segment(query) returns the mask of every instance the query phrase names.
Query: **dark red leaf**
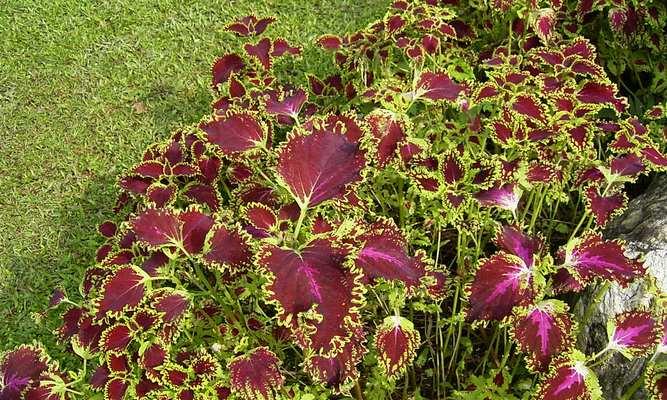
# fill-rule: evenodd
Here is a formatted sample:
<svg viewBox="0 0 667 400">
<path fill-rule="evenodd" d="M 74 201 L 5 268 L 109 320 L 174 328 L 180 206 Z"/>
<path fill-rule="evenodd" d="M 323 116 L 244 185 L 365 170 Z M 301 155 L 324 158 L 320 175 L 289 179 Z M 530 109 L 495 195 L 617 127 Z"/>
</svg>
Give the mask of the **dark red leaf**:
<svg viewBox="0 0 667 400">
<path fill-rule="evenodd" d="M 113 273 L 106 281 L 101 290 L 101 298 L 98 303 L 97 308 L 97 318 L 103 318 L 108 312 L 118 312 L 136 307 L 140 303 L 144 296 L 145 290 L 144 277 L 135 271 L 133 267 L 121 267 Z"/>
<path fill-rule="evenodd" d="M 217 117 L 212 121 L 200 124 L 200 128 L 206 133 L 207 140 L 216 145 L 224 155 L 234 155 L 260 146 L 264 146 L 267 140 L 267 133 L 266 128 L 249 113 L 237 112 L 239 113 L 232 113 L 222 117 Z"/>
<path fill-rule="evenodd" d="M 420 77 L 417 86 L 418 88 L 423 90 L 425 92 L 422 96 L 432 100 L 446 100 L 453 101 L 457 99 L 460 93 L 464 90 L 464 86 L 456 83 L 445 73 L 423 72 Z"/>
<path fill-rule="evenodd" d="M 242 58 L 236 54 L 232 53 L 217 59 L 212 66 L 212 87 L 217 89 L 217 85 L 226 82 L 230 77 L 232 73 L 237 72 L 243 69 L 245 64 Z"/>
<path fill-rule="evenodd" d="M 276 355 L 266 347 L 260 347 L 254 349 L 245 355 L 234 358 L 229 365 L 231 390 L 245 400 L 273 400 L 275 397 L 275 392 L 280 390 L 283 384 L 284 379 L 280 371 L 280 362 Z"/>
<path fill-rule="evenodd" d="M 365 158 L 357 143 L 350 141 L 346 136 L 328 131 L 320 131 L 308 135 L 294 136 L 279 150 L 277 171 L 293 195 L 303 207 L 316 205 L 330 199 L 342 196 L 349 184 L 358 181 L 361 177 L 360 173 L 365 165 Z"/>
</svg>

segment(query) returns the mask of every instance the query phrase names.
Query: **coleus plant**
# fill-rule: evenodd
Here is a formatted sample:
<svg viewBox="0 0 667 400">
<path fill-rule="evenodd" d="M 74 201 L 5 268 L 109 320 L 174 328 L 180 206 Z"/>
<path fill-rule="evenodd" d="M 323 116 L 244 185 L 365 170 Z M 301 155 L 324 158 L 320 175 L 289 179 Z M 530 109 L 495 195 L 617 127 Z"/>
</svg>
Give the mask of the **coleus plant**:
<svg viewBox="0 0 667 400">
<path fill-rule="evenodd" d="M 577 333 L 588 319 L 570 311 L 586 290 L 600 298 L 610 285 L 625 286 L 646 278 L 643 262 L 625 257 L 623 243 L 603 237 L 602 228 L 627 205 L 626 185 L 665 171 L 664 105 L 647 110 L 646 123 L 628 112 L 628 104 L 599 64 L 595 46 L 574 31 L 562 31 L 555 10 L 539 9 L 535 2 L 492 1 L 492 12 L 463 1 L 395 1 L 383 19 L 354 34 L 321 36 L 316 43 L 332 53 L 337 72 L 329 76 L 308 75 L 305 83 L 280 70 L 281 58 L 298 56 L 302 50 L 283 39 L 266 36 L 274 19 L 248 16 L 226 26 L 229 32 L 248 41 L 239 53 L 225 54 L 213 63 L 211 84 L 215 97 L 210 115 L 147 149 L 142 160 L 121 177 L 116 220 L 102 223 L 99 230 L 105 240 L 80 285 L 80 299 L 56 291 L 50 306 L 61 309 L 62 323 L 55 333 L 83 362 L 80 370 L 64 371 L 38 347 L 23 346 L 3 356 L 0 399 L 138 398 L 157 399 L 305 399 L 351 396 L 355 398 L 486 398 L 593 399 L 601 396 L 594 368 L 617 352 L 627 357 L 653 357 L 644 379 L 659 399 L 664 388 L 664 314 L 658 303 L 620 315 L 610 326 L 608 346 L 589 356 L 577 349 Z"/>
</svg>

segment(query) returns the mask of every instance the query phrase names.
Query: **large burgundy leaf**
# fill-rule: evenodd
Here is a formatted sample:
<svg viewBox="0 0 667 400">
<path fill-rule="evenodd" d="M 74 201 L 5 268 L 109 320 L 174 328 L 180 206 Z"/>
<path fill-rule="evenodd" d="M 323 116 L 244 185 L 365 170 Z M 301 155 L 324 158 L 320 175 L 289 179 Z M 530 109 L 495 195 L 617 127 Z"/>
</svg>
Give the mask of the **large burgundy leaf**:
<svg viewBox="0 0 667 400">
<path fill-rule="evenodd" d="M 358 322 L 358 313 L 357 308 L 362 299 L 359 282 L 360 276 L 354 272 L 344 263 L 349 251 L 338 246 L 326 239 L 316 239 L 300 252 L 290 249 L 277 247 L 272 245 L 265 247 L 259 261 L 260 268 L 267 274 L 269 281 L 267 285 L 268 297 L 278 308 L 278 317 L 282 323 L 292 328 L 302 347 L 311 348 L 327 356 L 336 350 L 336 342 L 349 340 L 351 330 Z"/>
<path fill-rule="evenodd" d="M 567 246 L 565 257 L 565 265 L 573 269 L 584 282 L 589 282 L 596 277 L 613 280 L 625 287 L 631 280 L 644 275 L 645 270 L 642 262 L 628 259 L 624 254 L 624 248 L 620 242 L 604 240 L 600 234 L 590 233 L 583 237 L 576 239 Z"/>
<path fill-rule="evenodd" d="M 624 192 L 620 192 L 604 195 L 600 194 L 599 189 L 596 185 L 591 185 L 585 190 L 586 198 L 586 207 L 591 212 L 599 226 L 605 226 L 608 221 L 613 217 L 622 213 L 627 203 L 627 198 Z"/>
<path fill-rule="evenodd" d="M 16 400 L 21 398 L 21 394 L 28 386 L 37 382 L 41 374 L 48 369 L 47 359 L 42 349 L 35 347 L 23 345 L 5 354 L 0 363 L 0 400 Z"/>
<path fill-rule="evenodd" d="M 515 184 L 496 184 L 495 186 L 489 189 L 483 190 L 475 194 L 475 198 L 484 206 L 493 206 L 512 211 L 513 213 L 516 211 L 522 192 L 520 188 Z"/>
<path fill-rule="evenodd" d="M 100 293 L 101 297 L 98 303 L 97 310 L 97 317 L 102 318 L 109 312 L 118 312 L 136 307 L 142 300 L 146 290 L 144 277 L 131 266 L 126 266 L 118 269 L 108 278 L 104 284 Z"/>
<path fill-rule="evenodd" d="M 151 208 L 133 218 L 130 222 L 133 230 L 136 234 L 138 240 L 152 247 L 169 246 L 175 246 L 191 254 L 198 253 L 202 250 L 207 233 L 213 225 L 212 217 L 198 211 L 187 211 L 176 213 L 167 209 L 155 209 Z"/>
<path fill-rule="evenodd" d="M 298 116 L 304 103 L 305 103 L 308 97 L 306 92 L 302 89 L 298 89 L 290 93 L 286 93 L 282 99 L 274 99 L 273 97 L 269 97 L 266 101 L 266 110 L 269 114 L 281 116 L 286 116 L 294 120 L 298 120 Z"/>
<path fill-rule="evenodd" d="M 357 328 L 350 339 L 335 356 L 312 355 L 304 361 L 304 368 L 311 376 L 315 381 L 333 389 L 336 392 L 341 392 L 349 389 L 359 376 L 359 371 L 356 366 L 361 362 L 367 350 L 364 345 L 364 338 L 365 334 L 361 328 Z"/>
<path fill-rule="evenodd" d="M 656 169 L 660 170 L 664 170 L 667 166 L 667 157 L 654 147 L 649 145 L 640 150 L 645 159 L 649 161 Z"/>
<path fill-rule="evenodd" d="M 101 347 L 105 352 L 114 351 L 124 351 L 131 341 L 133 336 L 130 327 L 123 324 L 119 324 L 109 328 L 102 333 L 101 340 Z"/>
<path fill-rule="evenodd" d="M 378 327 L 374 343 L 378 356 L 379 363 L 386 376 L 391 379 L 394 379 L 401 375 L 405 370 L 413 361 L 420 343 L 420 335 L 418 331 L 414 329 L 413 323 L 403 317 L 397 316 L 390 316 L 385 319 L 382 325 Z"/>
<path fill-rule="evenodd" d="M 596 82 L 588 82 L 578 91 L 577 98 L 584 103 L 609 103 L 614 101 L 616 89 L 613 85 L 607 85 Z"/>
<path fill-rule="evenodd" d="M 226 82 L 230 77 L 232 73 L 240 71 L 245 65 L 245 64 L 242 58 L 236 54 L 231 53 L 219 58 L 215 62 L 212 67 L 212 87 L 216 89 L 218 84 Z"/>
<path fill-rule="evenodd" d="M 244 46 L 246 53 L 250 56 L 254 58 L 268 71 L 272 65 L 272 61 L 270 52 L 272 47 L 271 40 L 267 38 L 263 38 L 255 44 L 246 43 Z"/>
<path fill-rule="evenodd" d="M 540 384 L 537 392 L 536 399 L 545 400 L 579 400 L 597 398 L 592 395 L 595 393 L 600 394 L 596 376 L 582 361 L 563 361 L 558 363 L 557 367 L 553 368 Z"/>
<path fill-rule="evenodd" d="M 528 268 L 532 268 L 534 263 L 535 256 L 540 253 L 543 245 L 542 241 L 538 238 L 529 236 L 520 231 L 516 226 L 503 226 L 498 232 L 495 239 L 496 244 L 508 252 L 517 256 L 520 257 Z"/>
<path fill-rule="evenodd" d="M 250 244 L 250 238 L 237 227 L 228 227 L 220 225 L 213 228 L 213 233 L 210 238 L 207 248 L 203 256 L 204 261 L 210 265 L 225 271 L 236 273 L 245 269 L 249 266 L 252 260 L 253 254 Z"/>
<path fill-rule="evenodd" d="M 516 98 L 512 106 L 514 110 L 523 115 L 535 119 L 539 121 L 544 121 L 544 117 L 542 107 L 539 102 L 535 97 L 526 95 L 521 95 Z"/>
<path fill-rule="evenodd" d="M 662 327 L 658 323 L 649 311 L 633 310 L 617 315 L 610 328 L 609 348 L 617 349 L 629 356 L 642 356 L 652 351 L 660 340 L 659 333 Z"/>
<path fill-rule="evenodd" d="M 420 96 L 433 100 L 446 100 L 453 101 L 457 99 L 460 93 L 464 90 L 464 86 L 456 83 L 445 73 L 424 72 L 421 75 L 417 84 L 417 88 L 425 92 Z"/>
<path fill-rule="evenodd" d="M 527 354 L 529 367 L 537 371 L 545 371 L 553 358 L 570 349 L 574 342 L 572 334 L 573 324 L 565 304 L 556 300 L 541 303 L 521 311 L 513 321 L 511 332 L 521 351 Z"/>
<path fill-rule="evenodd" d="M 606 104 L 611 106 L 619 112 L 625 111 L 626 103 L 624 100 L 616 98 L 615 94 L 617 90 L 614 85 L 590 81 L 586 83 L 578 92 L 576 96 L 578 100 L 584 103 L 599 104 Z"/>
<path fill-rule="evenodd" d="M 370 132 L 376 148 L 375 157 L 378 167 L 383 168 L 396 157 L 397 153 L 398 144 L 406 138 L 404 122 L 396 118 L 389 112 L 380 111 L 369 114 L 366 119 L 371 129 Z"/>
<path fill-rule="evenodd" d="M 203 122 L 199 126 L 206 134 L 207 140 L 217 146 L 224 155 L 235 155 L 263 145 L 267 140 L 267 129 L 254 116 L 246 112 L 233 112 L 223 116 L 219 116 L 208 122 Z"/>
<path fill-rule="evenodd" d="M 115 378 L 108 381 L 105 387 L 104 393 L 104 398 L 110 400 L 125 400 L 125 395 L 129 386 L 129 382 L 122 378 Z"/>
<path fill-rule="evenodd" d="M 363 227 L 364 232 L 355 239 L 359 242 L 364 243 L 355 260 L 355 264 L 363 273 L 364 283 L 374 283 L 379 279 L 400 281 L 405 285 L 408 295 L 414 295 L 419 288 L 424 286 L 422 280 L 427 275 L 425 255 L 419 251 L 415 256 L 408 255 L 408 248 L 407 241 L 398 227 L 390 220 L 383 219 L 368 226 Z"/>
<path fill-rule="evenodd" d="M 160 314 L 162 322 L 167 323 L 174 323 L 181 319 L 186 312 L 190 307 L 190 301 L 186 295 L 175 290 L 161 289 L 153 296 L 152 309 Z"/>
<path fill-rule="evenodd" d="M 501 320 L 510 315 L 514 306 L 527 306 L 534 298 L 534 291 L 532 287 L 532 271 L 521 258 L 503 252 L 495 254 L 490 258 L 483 261 L 477 271 L 470 287 L 468 296 L 469 306 L 467 312 L 467 318 L 474 321 L 481 320 Z"/>
<path fill-rule="evenodd" d="M 307 135 L 292 136 L 286 144 L 279 150 L 277 170 L 280 176 L 295 198 L 303 206 L 314 206 L 326 200 L 342 196 L 347 186 L 361 178 L 360 173 L 365 164 L 365 158 L 357 143 L 351 141 L 344 135 L 327 131 L 320 131 Z"/>
<path fill-rule="evenodd" d="M 235 358 L 229 364 L 231 390 L 241 398 L 245 400 L 273 400 L 275 397 L 275 392 L 280 390 L 283 384 L 284 379 L 279 369 L 280 365 L 280 361 L 277 356 L 266 347 L 258 347 L 246 354 Z"/>
</svg>

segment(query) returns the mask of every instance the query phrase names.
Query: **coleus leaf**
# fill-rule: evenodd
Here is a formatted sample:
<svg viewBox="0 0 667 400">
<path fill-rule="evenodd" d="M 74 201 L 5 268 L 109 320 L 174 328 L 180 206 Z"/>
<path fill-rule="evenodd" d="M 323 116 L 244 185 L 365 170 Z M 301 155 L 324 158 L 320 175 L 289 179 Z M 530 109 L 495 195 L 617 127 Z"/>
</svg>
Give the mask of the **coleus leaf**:
<svg viewBox="0 0 667 400">
<path fill-rule="evenodd" d="M 91 316 L 85 316 L 79 320 L 77 335 L 72 339 L 76 341 L 77 345 L 93 353 L 99 351 L 99 344 L 102 333 L 107 326 L 107 324 L 103 323 L 101 324 Z"/>
<path fill-rule="evenodd" d="M 152 297 L 152 310 L 155 310 L 160 315 L 160 319 L 165 323 L 174 323 L 180 320 L 189 309 L 190 307 L 190 300 L 186 294 L 174 290 L 166 289 L 160 289 L 155 291 Z"/>
<path fill-rule="evenodd" d="M 165 246 L 169 247 L 173 246 L 190 254 L 197 254 L 202 250 L 206 236 L 213 225 L 213 219 L 208 215 L 195 210 L 188 210 L 180 212 L 175 212 L 169 209 L 156 209 L 150 208 L 130 220 L 130 224 L 139 241 L 153 248 Z"/>
<path fill-rule="evenodd" d="M 535 119 L 539 121 L 544 121 L 544 112 L 541 105 L 535 97 L 527 95 L 519 95 L 515 100 L 512 106 L 514 110 L 523 115 Z"/>
<path fill-rule="evenodd" d="M 403 234 L 393 221 L 386 219 L 382 219 L 370 225 L 363 226 L 363 233 L 354 239 L 359 242 L 364 243 L 355 260 L 355 264 L 363 273 L 363 279 L 365 283 L 374 283 L 380 278 L 389 281 L 395 280 L 403 283 L 409 296 L 416 294 L 418 288 L 425 286 L 423 280 L 428 274 L 426 256 L 422 251 L 413 256 L 408 255 L 408 244 Z"/>
<path fill-rule="evenodd" d="M 139 358 L 138 363 L 146 372 L 148 376 L 156 380 L 159 374 L 158 367 L 161 367 L 167 361 L 168 357 L 167 349 L 161 344 L 157 343 L 154 343 L 142 350 Z"/>
<path fill-rule="evenodd" d="M 282 56 L 286 54 L 291 55 L 297 55 L 301 53 L 300 47 L 290 46 L 286 39 L 278 38 L 273 41 L 272 46 L 271 57 L 278 57 Z"/>
<path fill-rule="evenodd" d="M 397 379 L 413 361 L 416 355 L 416 351 L 420 344 L 420 336 L 419 331 L 415 330 L 412 322 L 400 316 L 390 316 L 385 319 L 382 325 L 378 327 L 375 337 L 374 344 L 376 352 L 377 351 L 379 363 L 386 377 L 390 379 Z"/>
<path fill-rule="evenodd" d="M 360 275 L 344 262 L 350 251 L 334 243 L 332 239 L 315 239 L 299 252 L 294 250 L 271 245 L 265 246 L 259 258 L 259 266 L 266 274 L 269 280 L 266 286 L 268 300 L 274 303 L 278 309 L 278 317 L 282 324 L 291 327 L 302 347 L 309 348 L 324 355 L 328 355 L 336 351 L 340 344 L 349 340 L 351 329 L 358 324 L 359 317 L 357 308 L 363 300 L 360 283 Z"/>
<path fill-rule="evenodd" d="M 115 313 L 134 308 L 140 304 L 144 297 L 146 291 L 145 280 L 145 276 L 137 271 L 137 268 L 130 266 L 125 266 L 114 271 L 112 275 L 108 277 L 102 287 L 99 300 L 97 306 L 97 317 L 102 318 L 108 313 Z"/>
<path fill-rule="evenodd" d="M 667 157 L 659 151 L 654 147 L 649 145 L 641 149 L 641 153 L 647 161 L 648 161 L 658 170 L 663 170 L 667 168 Z"/>
<path fill-rule="evenodd" d="M 467 318 L 472 321 L 487 320 L 501 320 L 510 315 L 514 306 L 525 306 L 531 303 L 535 295 L 534 289 L 532 288 L 533 280 L 532 276 L 533 272 L 521 258 L 500 251 L 488 259 L 482 261 L 475 274 L 474 280 L 468 289 L 468 298 L 469 306 L 467 310 Z"/>
<path fill-rule="evenodd" d="M 238 72 L 245 67 L 245 63 L 241 57 L 232 53 L 219 58 L 215 61 L 212 67 L 212 87 L 217 90 L 217 86 L 222 83 L 228 81 L 232 73 Z"/>
<path fill-rule="evenodd" d="M 241 398 L 247 400 L 272 400 L 276 398 L 275 393 L 280 390 L 284 382 L 284 379 L 280 371 L 280 361 L 277 356 L 266 347 L 258 347 L 246 354 L 235 358 L 229 363 L 231 390 Z"/>
<path fill-rule="evenodd" d="M 277 171 L 284 184 L 290 191 L 302 208 L 311 207 L 330 199 L 343 196 L 348 185 L 361 179 L 361 172 L 365 165 L 365 158 L 358 143 L 351 141 L 344 135 L 328 131 L 319 131 L 308 135 L 292 135 L 287 142 L 278 152 L 278 162 Z"/>
<path fill-rule="evenodd" d="M 584 103 L 597 104 L 610 104 L 619 112 L 624 111 L 626 106 L 624 101 L 618 99 L 615 95 L 617 91 L 616 87 L 611 84 L 606 84 L 595 82 L 587 82 L 578 92 L 576 96 L 578 100 Z"/>
<path fill-rule="evenodd" d="M 39 347 L 22 345 L 17 348 L 6 353 L 2 358 L 0 362 L 0 399 L 5 400 L 9 400 L 20 399 L 23 392 L 26 388 L 38 382 L 40 375 L 48 370 L 48 360 L 43 350 Z"/>
<path fill-rule="evenodd" d="M 237 226 L 228 227 L 223 225 L 218 225 L 213 228 L 203 256 L 204 262 L 225 272 L 237 273 L 247 268 L 250 264 L 253 258 L 253 254 L 250 243 L 250 237 L 246 234 Z"/>
<path fill-rule="evenodd" d="M 130 327 L 124 324 L 118 324 L 109 328 L 102 333 L 101 342 L 102 343 L 101 347 L 105 352 L 114 351 L 124 351 L 131 341 L 133 336 Z"/>
<path fill-rule="evenodd" d="M 537 35 L 544 43 L 548 43 L 553 34 L 556 23 L 556 16 L 554 11 L 550 8 L 547 8 L 540 10 L 534 19 L 533 29 Z"/>
<path fill-rule="evenodd" d="M 340 48 L 343 43 L 342 38 L 336 35 L 326 34 L 327 35 L 320 36 L 317 40 L 317 44 L 324 49 L 329 50 L 336 50 Z"/>
<path fill-rule="evenodd" d="M 287 94 L 280 100 L 269 97 L 266 101 L 265 108 L 266 106 L 266 112 L 272 115 L 280 115 L 289 117 L 296 121 L 303 105 L 308 98 L 307 93 L 302 89 L 297 89 L 291 93 Z"/>
<path fill-rule="evenodd" d="M 662 328 L 650 312 L 639 310 L 631 310 L 617 315 L 614 320 L 610 320 L 608 328 L 609 338 L 608 348 L 617 350 L 629 358 L 645 355 L 654 350 L 660 339 L 659 335 Z"/>
<path fill-rule="evenodd" d="M 444 157 L 442 164 L 442 170 L 444 179 L 446 183 L 452 185 L 457 183 L 464 177 L 465 173 L 464 168 L 460 159 L 454 151 Z"/>
<path fill-rule="evenodd" d="M 634 154 L 627 154 L 614 158 L 610 163 L 610 169 L 612 173 L 621 176 L 634 176 L 638 174 L 644 170 L 644 166 L 643 162 L 641 158 Z"/>
<path fill-rule="evenodd" d="M 624 192 L 619 192 L 601 195 L 598 185 L 592 185 L 587 187 L 585 192 L 586 198 L 586 207 L 591 212 L 599 226 L 604 227 L 611 218 L 622 213 L 627 203 L 627 197 Z"/>
<path fill-rule="evenodd" d="M 266 232 L 274 228 L 278 222 L 278 218 L 273 210 L 269 207 L 260 203 L 251 203 L 244 208 L 246 218 L 252 225 L 255 228 Z"/>
<path fill-rule="evenodd" d="M 244 48 L 248 55 L 257 59 L 264 68 L 265 70 L 269 70 L 272 64 L 271 61 L 271 57 L 270 53 L 271 49 L 271 40 L 267 38 L 263 38 L 255 44 L 245 43 Z"/>
<path fill-rule="evenodd" d="M 265 146 L 268 139 L 267 128 L 261 123 L 250 113 L 241 111 L 237 112 L 232 111 L 223 116 L 217 115 L 213 120 L 206 122 L 202 122 L 199 126 L 205 133 L 208 141 L 216 146 L 225 155 L 230 156 L 239 154 L 256 148 Z"/>
<path fill-rule="evenodd" d="M 220 195 L 218 191 L 212 186 L 205 184 L 196 184 L 189 187 L 183 194 L 186 197 L 195 202 L 199 204 L 206 205 L 212 211 L 217 211 L 220 205 L 221 201 Z"/>
<path fill-rule="evenodd" d="M 642 262 L 628 259 L 624 254 L 623 244 L 615 240 L 604 240 L 600 234 L 590 233 L 582 237 L 575 239 L 566 246 L 564 258 L 564 265 L 574 271 L 583 282 L 587 283 L 598 277 L 604 279 L 614 280 L 624 287 L 633 280 L 645 274 L 645 269 Z"/>
<path fill-rule="evenodd" d="M 601 391 L 595 374 L 587 367 L 582 359 L 584 356 L 577 352 L 578 357 L 573 357 L 563 358 L 554 362 L 555 364 L 540 384 L 535 398 L 542 400 L 562 400 L 601 399 Z"/>
<path fill-rule="evenodd" d="M 574 324 L 567 310 L 567 305 L 559 300 L 548 300 L 518 311 L 512 321 L 511 332 L 521 351 L 527 354 L 528 366 L 535 371 L 546 371 L 552 359 L 569 350 L 574 344 L 574 338 L 572 334 Z"/>
<path fill-rule="evenodd" d="M 652 395 L 652 400 L 667 400 L 667 370 L 651 365 L 649 365 L 646 370 L 646 376 L 645 380 L 646 386 L 648 390 Z"/>
<path fill-rule="evenodd" d="M 509 184 L 497 184 L 492 188 L 480 191 L 474 195 L 481 205 L 486 206 L 494 206 L 499 208 L 508 210 L 515 214 L 519 201 L 521 197 L 522 191 L 517 185 L 508 183 Z"/>
<path fill-rule="evenodd" d="M 98 390 L 104 387 L 107 381 L 109 380 L 110 372 L 106 365 L 100 365 L 93 373 L 89 381 L 90 384 L 93 390 Z"/>
<path fill-rule="evenodd" d="M 129 386 L 129 382 L 122 378 L 115 378 L 108 381 L 105 387 L 104 394 L 105 392 L 105 399 L 112 400 L 121 400 L 125 399 L 125 395 Z"/>
<path fill-rule="evenodd" d="M 177 189 L 176 185 L 164 185 L 156 182 L 151 185 L 146 191 L 146 196 L 150 202 L 154 203 L 156 207 L 160 208 L 164 207 L 175 200 L 176 196 Z"/>
<path fill-rule="evenodd" d="M 495 243 L 504 250 L 521 258 L 528 268 L 533 268 L 535 256 L 541 252 L 543 245 L 542 240 L 538 238 L 529 236 L 523 233 L 517 226 L 506 225 L 501 227 L 498 231 L 495 238 Z"/>
<path fill-rule="evenodd" d="M 247 37 L 256 36 L 262 34 L 270 24 L 274 22 L 277 19 L 273 17 L 258 18 L 253 15 L 248 15 L 226 26 L 225 30 L 232 32 L 241 37 Z"/>
<path fill-rule="evenodd" d="M 331 388 L 338 393 L 349 391 L 349 389 L 359 377 L 359 371 L 357 366 L 362 360 L 367 351 L 364 345 L 364 338 L 365 334 L 361 328 L 356 328 L 350 339 L 340 350 L 335 356 L 312 355 L 304 360 L 304 370 L 317 382 Z"/>
<path fill-rule="evenodd" d="M 405 126 L 405 122 L 395 117 L 392 112 L 381 110 L 377 110 L 368 115 L 366 119 L 370 127 L 371 137 L 375 145 L 375 160 L 379 168 L 385 168 L 396 156 L 399 143 L 403 142 L 406 137 Z"/>
<path fill-rule="evenodd" d="M 418 90 L 422 92 L 420 96 L 433 100 L 447 100 L 452 101 L 456 100 L 465 87 L 454 82 L 446 73 L 425 72 L 421 74 L 417 86 Z"/>
<path fill-rule="evenodd" d="M 117 230 L 117 225 L 112 221 L 104 221 L 104 222 L 100 224 L 98 228 L 98 232 L 104 237 L 108 239 L 113 237 L 116 234 Z"/>
<path fill-rule="evenodd" d="M 662 318 L 662 323 L 661 340 L 658 347 L 658 352 L 661 353 L 667 353 L 667 315 L 663 315 Z"/>
</svg>

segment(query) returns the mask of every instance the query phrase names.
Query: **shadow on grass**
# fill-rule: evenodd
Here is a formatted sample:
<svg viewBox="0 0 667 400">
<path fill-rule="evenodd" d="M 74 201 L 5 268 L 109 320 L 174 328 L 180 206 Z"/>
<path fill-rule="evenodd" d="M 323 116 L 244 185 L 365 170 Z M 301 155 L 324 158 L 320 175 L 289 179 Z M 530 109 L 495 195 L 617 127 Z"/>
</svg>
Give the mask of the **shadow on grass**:
<svg viewBox="0 0 667 400">
<path fill-rule="evenodd" d="M 112 209 L 119 191 L 116 185 L 117 177 L 115 172 L 106 174 L 98 171 L 89 171 L 78 178 L 81 185 L 80 194 L 69 198 L 57 209 L 52 211 L 55 217 L 50 223 L 50 229 L 58 234 L 54 245 L 40 246 L 38 251 L 13 255 L 6 268 L 10 273 L 6 280 L 6 287 L 0 289 L 9 291 L 0 295 L 0 321 L 5 321 L 6 325 L 0 327 L 0 353 L 23 343 L 41 342 L 47 349 L 50 355 L 66 366 L 76 362 L 76 358 L 66 351 L 67 346 L 59 345 L 53 331 L 61 325 L 60 314 L 69 307 L 65 304 L 43 315 L 54 289 L 62 287 L 74 302 L 80 302 L 79 285 L 86 269 L 95 263 L 95 253 L 104 240 L 97 232 L 98 225 L 106 219 L 116 219 Z M 195 123 L 210 110 L 211 95 L 206 87 L 197 87 L 186 92 L 163 82 L 155 82 L 136 100 L 147 104 L 141 116 L 154 134 L 147 133 L 146 143 L 164 140 L 177 128 Z M 139 153 L 132 162 L 139 162 L 142 157 Z M 126 166 L 112 171 L 125 171 L 130 166 Z"/>
</svg>

